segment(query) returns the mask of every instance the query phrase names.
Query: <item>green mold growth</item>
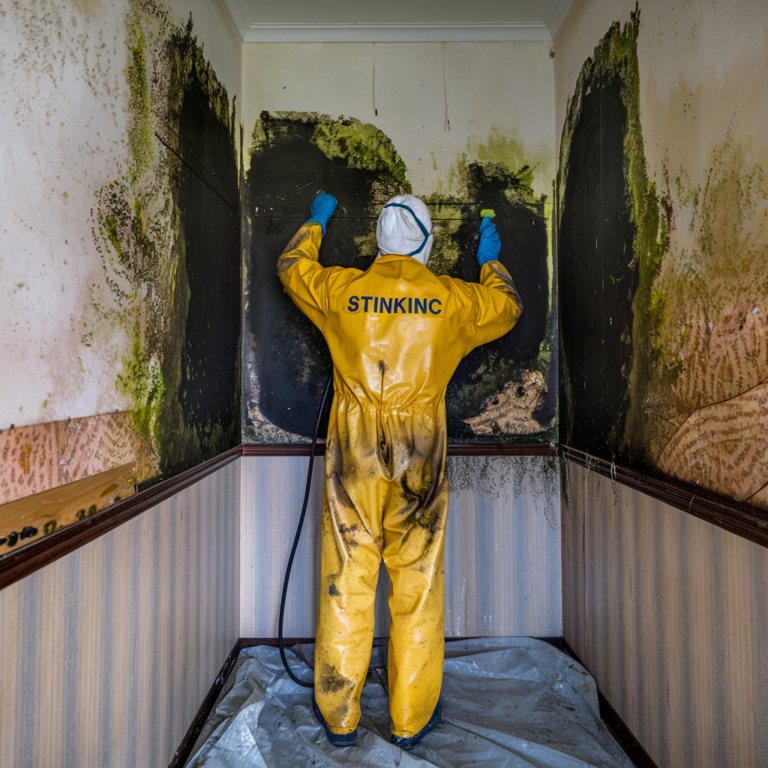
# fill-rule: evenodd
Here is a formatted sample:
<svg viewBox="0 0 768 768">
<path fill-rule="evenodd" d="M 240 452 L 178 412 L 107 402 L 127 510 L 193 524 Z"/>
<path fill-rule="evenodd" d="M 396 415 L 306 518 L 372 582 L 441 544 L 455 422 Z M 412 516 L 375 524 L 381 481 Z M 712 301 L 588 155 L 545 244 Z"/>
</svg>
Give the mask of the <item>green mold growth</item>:
<svg viewBox="0 0 768 768">
<path fill-rule="evenodd" d="M 584 63 L 569 103 L 562 136 L 556 190 L 559 219 L 562 215 L 568 191 L 565 187 L 572 138 L 581 114 L 582 102 L 595 86 L 619 80 L 621 99 L 626 110 L 626 127 L 624 135 L 624 174 L 631 221 L 635 229 L 631 264 L 638 269 L 638 285 L 632 304 L 633 315 L 632 326 L 633 363 L 629 378 L 629 403 L 622 442 L 623 450 L 630 452 L 641 462 L 648 460 L 641 449 L 646 422 L 646 407 L 644 395 L 663 362 L 661 330 L 666 312 L 667 299 L 664 291 L 653 285 L 669 247 L 669 238 L 655 183 L 649 180 L 640 115 L 640 83 L 637 49 L 637 42 L 640 26 L 640 12 L 637 8 L 623 26 L 616 21 L 596 47 L 593 56 Z M 673 384 L 676 370 L 673 365 L 664 371 L 666 381 Z"/>
<path fill-rule="evenodd" d="M 222 425 L 209 418 L 200 423 L 186 417 L 181 401 L 182 364 L 190 300 L 184 214 L 178 198 L 186 167 L 192 166 L 196 175 L 209 175 L 221 197 L 230 198 L 236 212 L 239 200 L 236 130 L 236 108 L 205 57 L 193 32 L 192 19 L 180 27 L 169 22 L 166 11 L 151 0 L 131 0 L 126 18 L 128 33 L 128 66 L 124 72 L 129 88 L 127 115 L 129 156 L 123 173 L 98 191 L 92 213 L 94 242 L 113 301 L 111 305 L 93 302 L 104 321 L 115 326 L 115 333 L 129 331 L 134 337 L 132 352 L 117 377 L 117 387 L 130 403 L 140 453 L 146 460 L 139 474 L 139 482 L 173 473 L 212 456 L 239 441 L 239 369 L 232 380 L 235 416 Z M 200 165 L 198 145 L 184 144 L 185 129 L 186 103 L 190 98 L 201 116 L 199 133 L 191 137 L 201 144 L 209 134 L 223 139 L 233 159 L 224 178 L 218 176 L 219 166 L 211 170 Z"/>
<path fill-rule="evenodd" d="M 476 142 L 470 145 L 470 149 L 480 162 L 484 163 L 501 164 L 508 168 L 522 167 L 526 162 L 526 155 L 522 143 L 494 129 L 485 143 Z"/>
<path fill-rule="evenodd" d="M 128 109 L 130 117 L 128 133 L 128 142 L 131 158 L 130 176 L 133 182 L 138 181 L 154 159 L 154 145 L 153 124 L 150 106 L 150 97 L 147 77 L 146 40 L 142 25 L 142 16 L 137 12 L 133 12 L 129 27 L 130 31 L 129 46 L 129 65 L 125 72 L 130 92 Z"/>
<path fill-rule="evenodd" d="M 463 221 L 461 214 L 461 206 L 441 199 L 437 196 L 424 199 L 430 210 L 430 214 L 433 224 L 432 232 L 434 240 L 427 267 L 436 275 L 453 275 L 457 274 L 462 253 L 459 237 L 459 231 Z"/>
<path fill-rule="evenodd" d="M 162 438 L 159 429 L 159 417 L 165 392 L 161 369 L 157 362 L 148 360 L 141 346 L 141 334 L 137 328 L 134 335 L 131 359 L 123 357 L 124 372 L 118 376 L 117 388 L 123 393 L 129 396 L 134 404 L 131 413 L 135 430 L 141 439 L 153 438 L 158 446 L 162 443 Z"/>
<path fill-rule="evenodd" d="M 294 112 L 262 113 L 252 132 L 251 155 L 258 155 L 266 148 L 280 143 L 295 135 L 298 126 L 305 126 L 311 130 L 311 141 L 330 159 L 342 159 L 350 167 L 375 173 L 384 180 L 387 196 L 412 193 L 412 187 L 406 177 L 407 169 L 390 139 L 377 127 L 354 118 L 332 118 L 326 114 Z"/>
<path fill-rule="evenodd" d="M 444 273 L 475 281 L 476 247 L 481 208 L 492 208 L 495 212 L 504 237 L 509 239 L 501 256 L 521 294 L 527 328 L 520 334 L 520 327 L 508 336 L 477 349 L 461 368 L 462 374 L 452 386 L 448 408 L 449 423 L 456 432 L 460 414 L 480 416 L 493 410 L 494 403 L 511 382 L 521 382 L 535 371 L 541 374 L 540 393 L 525 393 L 538 406 L 529 415 L 531 420 L 539 422 L 540 428 L 524 435 L 500 433 L 485 436 L 476 432 L 471 439 L 478 441 L 555 441 L 557 437 L 556 406 L 556 324 L 552 275 L 551 208 L 544 195 L 538 196 L 533 189 L 534 169 L 522 159 L 517 167 L 511 168 L 501 162 L 468 162 L 464 156 L 460 164 L 463 169 L 461 204 L 455 210 L 459 219 L 451 229 L 455 237 L 452 251 L 458 251 L 459 257 Z"/>
<path fill-rule="evenodd" d="M 411 184 L 406 178 L 406 167 L 389 138 L 380 130 L 371 124 L 365 124 L 356 119 L 340 121 L 317 122 L 312 141 L 330 158 L 344 158 L 350 166 L 358 169 L 384 173 L 400 186 L 401 194 L 412 193 Z"/>
<path fill-rule="evenodd" d="M 169 78 L 166 107 L 167 111 L 167 126 L 162 126 L 172 146 L 178 150 L 179 123 L 185 99 L 194 88 L 206 96 L 209 108 L 218 123 L 226 127 L 232 147 L 236 148 L 236 132 L 237 128 L 235 99 L 230 103 L 227 90 L 221 83 L 212 67 L 205 57 L 203 50 L 193 33 L 192 16 L 183 27 L 173 29 L 165 43 L 164 50 L 169 70 Z"/>
</svg>

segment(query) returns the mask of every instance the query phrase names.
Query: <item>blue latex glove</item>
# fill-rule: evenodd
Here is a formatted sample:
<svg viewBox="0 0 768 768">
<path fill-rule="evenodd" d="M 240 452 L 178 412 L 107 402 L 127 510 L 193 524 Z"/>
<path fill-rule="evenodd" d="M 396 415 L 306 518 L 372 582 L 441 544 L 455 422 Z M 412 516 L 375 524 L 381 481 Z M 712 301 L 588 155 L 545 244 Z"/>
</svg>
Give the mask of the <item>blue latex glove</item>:
<svg viewBox="0 0 768 768">
<path fill-rule="evenodd" d="M 495 225 L 492 221 L 490 216 L 485 216 L 480 226 L 480 240 L 477 253 L 477 258 L 481 267 L 486 263 L 490 261 L 497 260 L 501 249 L 501 242 Z"/>
<path fill-rule="evenodd" d="M 313 222 L 321 224 L 323 235 L 325 235 L 326 227 L 328 221 L 336 210 L 338 203 L 335 197 L 330 194 L 325 193 L 321 193 L 312 201 L 310 219 L 304 224 Z"/>
</svg>

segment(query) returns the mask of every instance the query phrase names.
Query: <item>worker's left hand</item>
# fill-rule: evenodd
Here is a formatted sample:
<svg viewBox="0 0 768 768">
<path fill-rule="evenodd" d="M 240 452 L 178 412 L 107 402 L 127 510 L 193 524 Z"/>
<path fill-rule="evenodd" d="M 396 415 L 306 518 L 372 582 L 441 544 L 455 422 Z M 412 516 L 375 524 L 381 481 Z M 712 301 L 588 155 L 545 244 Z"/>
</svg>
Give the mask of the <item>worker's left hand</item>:
<svg viewBox="0 0 768 768">
<path fill-rule="evenodd" d="M 310 219 L 305 223 L 315 222 L 321 224 L 323 235 L 325 235 L 326 226 L 328 221 L 336 210 L 338 202 L 333 195 L 326 193 L 319 193 L 313 201 L 311 208 L 311 214 Z"/>
<path fill-rule="evenodd" d="M 500 239 L 495 225 L 490 216 L 485 216 L 482 221 L 480 228 L 480 240 L 477 253 L 477 258 L 481 267 L 486 263 L 490 261 L 497 260 L 501 249 Z"/>
</svg>

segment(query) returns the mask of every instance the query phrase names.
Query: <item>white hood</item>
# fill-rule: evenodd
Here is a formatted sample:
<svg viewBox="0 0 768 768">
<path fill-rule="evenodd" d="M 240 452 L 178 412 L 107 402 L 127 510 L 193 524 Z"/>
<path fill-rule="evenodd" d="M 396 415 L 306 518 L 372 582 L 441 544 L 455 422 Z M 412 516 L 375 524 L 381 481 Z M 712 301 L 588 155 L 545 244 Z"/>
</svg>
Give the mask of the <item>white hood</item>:
<svg viewBox="0 0 768 768">
<path fill-rule="evenodd" d="M 379 216 L 376 233 L 379 249 L 378 257 L 390 254 L 408 255 L 426 266 L 433 242 L 431 218 L 428 208 L 423 201 L 412 195 L 401 195 L 391 199 L 382 210 Z M 428 235 L 425 243 L 425 235 L 418 223 L 419 221 Z"/>
</svg>

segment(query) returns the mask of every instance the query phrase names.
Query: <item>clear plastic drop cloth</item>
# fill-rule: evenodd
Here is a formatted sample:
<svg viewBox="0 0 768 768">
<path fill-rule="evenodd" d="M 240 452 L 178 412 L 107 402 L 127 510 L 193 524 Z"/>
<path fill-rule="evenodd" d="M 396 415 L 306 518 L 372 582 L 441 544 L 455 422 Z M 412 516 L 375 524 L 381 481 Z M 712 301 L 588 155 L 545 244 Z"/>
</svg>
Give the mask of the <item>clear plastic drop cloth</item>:
<svg viewBox="0 0 768 768">
<path fill-rule="evenodd" d="M 187 765 L 209 768 L 242 768 L 260 766 L 275 768 L 354 766 L 362 768 L 437 766 L 441 768 L 584 768 L 633 768 L 631 763 L 600 719 L 595 682 L 582 666 L 546 642 L 524 637 L 484 638 L 447 642 L 444 678 L 441 696 L 442 716 L 440 724 L 410 753 L 390 744 L 385 645 L 375 647 L 361 700 L 362 712 L 356 745 L 339 749 L 330 745 L 312 710 L 311 691 L 292 682 L 282 667 L 278 649 L 262 646 L 242 650 L 235 683 L 211 716 L 219 724 Z M 295 651 L 288 651 L 289 660 L 299 678 L 311 680 L 311 673 Z M 301 650 L 311 665 L 314 646 L 302 646 Z"/>
</svg>

